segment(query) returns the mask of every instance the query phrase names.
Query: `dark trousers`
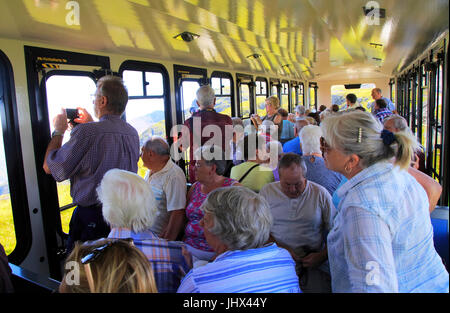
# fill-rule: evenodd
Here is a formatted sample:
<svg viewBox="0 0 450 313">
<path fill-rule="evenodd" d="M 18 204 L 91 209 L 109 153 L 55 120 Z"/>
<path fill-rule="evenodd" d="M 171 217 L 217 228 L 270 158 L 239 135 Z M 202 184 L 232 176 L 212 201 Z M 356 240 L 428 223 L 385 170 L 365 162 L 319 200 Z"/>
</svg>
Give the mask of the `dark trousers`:
<svg viewBox="0 0 450 313">
<path fill-rule="evenodd" d="M 69 226 L 69 236 L 66 249 L 67 253 L 71 252 L 76 241 L 80 241 L 82 242 L 90 240 L 94 240 L 107 237 L 110 231 L 110 228 L 104 220 L 102 212 L 102 205 L 100 204 L 85 207 L 78 205 L 75 209 L 71 218 Z"/>
</svg>

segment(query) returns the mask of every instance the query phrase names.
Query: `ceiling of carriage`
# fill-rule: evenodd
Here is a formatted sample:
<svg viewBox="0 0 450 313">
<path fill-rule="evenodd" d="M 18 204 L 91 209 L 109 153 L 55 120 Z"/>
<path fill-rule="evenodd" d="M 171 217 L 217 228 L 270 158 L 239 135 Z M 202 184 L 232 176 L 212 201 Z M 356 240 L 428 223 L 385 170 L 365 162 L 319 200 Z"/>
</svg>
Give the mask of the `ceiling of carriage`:
<svg viewBox="0 0 450 313">
<path fill-rule="evenodd" d="M 60 0 L 0 0 L 0 37 L 53 43 L 75 48 L 135 55 L 185 64 L 263 73 L 270 75 L 282 75 L 309 80 L 339 80 L 389 77 L 417 56 L 415 52 L 423 50 L 430 42 L 448 29 L 448 0 L 383 0 L 375 1 L 345 0 L 80 0 L 76 1 Z M 363 6 L 378 6 L 386 11 L 385 18 L 365 17 Z M 200 36 L 195 41 L 187 42 L 172 38 L 185 30 Z M 253 54 L 262 55 L 256 59 L 247 57 Z"/>
</svg>

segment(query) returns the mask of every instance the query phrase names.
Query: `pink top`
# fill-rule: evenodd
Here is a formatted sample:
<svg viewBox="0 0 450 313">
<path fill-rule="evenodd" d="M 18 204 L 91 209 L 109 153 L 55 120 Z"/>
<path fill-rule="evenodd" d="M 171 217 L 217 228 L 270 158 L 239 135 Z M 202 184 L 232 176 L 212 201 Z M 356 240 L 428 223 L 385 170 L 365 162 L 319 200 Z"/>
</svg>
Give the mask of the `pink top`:
<svg viewBox="0 0 450 313">
<path fill-rule="evenodd" d="M 213 250 L 208 244 L 205 238 L 203 228 L 198 224 L 204 215 L 200 208 L 206 198 L 208 194 L 202 193 L 201 190 L 201 183 L 196 183 L 192 187 L 193 191 L 191 195 L 189 203 L 186 208 L 186 214 L 188 221 L 187 225 L 185 229 L 185 233 L 184 242 L 189 245 L 197 249 L 210 252 L 213 252 Z M 234 185 L 237 181 L 233 179 L 226 178 L 222 186 L 225 187 Z"/>
</svg>

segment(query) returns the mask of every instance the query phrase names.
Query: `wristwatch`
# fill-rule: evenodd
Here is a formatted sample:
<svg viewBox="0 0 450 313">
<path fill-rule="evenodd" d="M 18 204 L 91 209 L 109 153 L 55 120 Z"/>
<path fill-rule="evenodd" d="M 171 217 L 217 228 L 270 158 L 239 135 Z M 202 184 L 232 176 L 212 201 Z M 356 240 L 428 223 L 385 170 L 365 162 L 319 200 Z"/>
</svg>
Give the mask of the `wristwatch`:
<svg viewBox="0 0 450 313">
<path fill-rule="evenodd" d="M 51 136 L 52 138 L 56 136 L 63 136 L 64 134 L 64 132 L 56 131 L 57 130 L 53 131 L 52 135 Z"/>
</svg>

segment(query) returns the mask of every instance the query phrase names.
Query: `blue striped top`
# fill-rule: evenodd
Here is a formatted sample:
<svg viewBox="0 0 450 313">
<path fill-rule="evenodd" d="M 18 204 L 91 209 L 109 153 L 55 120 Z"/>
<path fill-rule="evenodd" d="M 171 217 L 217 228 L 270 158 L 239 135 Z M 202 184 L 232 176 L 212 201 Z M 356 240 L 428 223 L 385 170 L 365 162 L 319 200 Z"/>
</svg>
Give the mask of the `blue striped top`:
<svg viewBox="0 0 450 313">
<path fill-rule="evenodd" d="M 279 247 L 274 243 L 257 249 L 228 251 L 218 256 L 214 261 L 203 266 L 192 269 L 184 278 L 177 292 L 180 293 L 300 293 L 298 278 L 295 271 L 295 263 L 288 251 Z"/>
</svg>

